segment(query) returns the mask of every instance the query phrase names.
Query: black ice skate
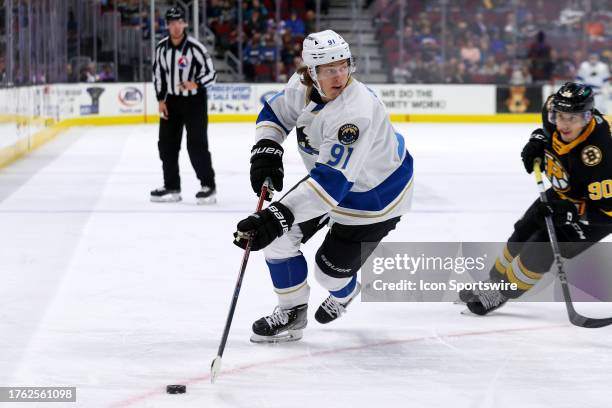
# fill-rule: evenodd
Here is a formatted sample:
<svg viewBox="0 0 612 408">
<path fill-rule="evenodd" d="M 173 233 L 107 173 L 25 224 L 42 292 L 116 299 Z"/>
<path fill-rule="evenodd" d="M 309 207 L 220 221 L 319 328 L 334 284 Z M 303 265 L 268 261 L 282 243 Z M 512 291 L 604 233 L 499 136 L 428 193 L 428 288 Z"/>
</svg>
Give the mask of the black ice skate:
<svg viewBox="0 0 612 408">
<path fill-rule="evenodd" d="M 296 341 L 302 338 L 302 330 L 307 326 L 307 304 L 303 304 L 288 309 L 284 309 L 279 306 L 276 307 L 271 315 L 262 318 L 254 322 L 252 327 L 253 333 L 250 340 L 254 343 L 276 343 L 292 341 Z"/>
<path fill-rule="evenodd" d="M 345 312 L 347 307 L 356 296 L 360 293 L 361 287 L 358 282 L 349 300 L 344 303 L 340 303 L 336 298 L 331 295 L 327 298 L 324 301 L 318 309 L 315 314 L 315 318 L 318 322 L 322 324 L 326 324 L 336 319 L 341 316 L 341 314 Z"/>
<path fill-rule="evenodd" d="M 504 305 L 509 299 L 498 290 L 472 290 L 472 297 L 465 303 L 471 313 L 478 315 L 485 315 L 492 311 L 497 309 Z"/>
<path fill-rule="evenodd" d="M 459 298 L 453 304 L 464 305 L 471 301 L 475 296 L 475 295 L 472 290 L 464 289 L 459 292 Z"/>
<path fill-rule="evenodd" d="M 150 200 L 153 202 L 178 202 L 182 200 L 180 193 L 182 192 L 178 189 L 167 189 L 164 187 L 160 187 L 150 192 Z"/>
<path fill-rule="evenodd" d="M 216 203 L 216 190 L 211 188 L 207 186 L 203 186 L 201 189 L 196 195 L 197 204 L 201 205 L 214 204 Z"/>
</svg>

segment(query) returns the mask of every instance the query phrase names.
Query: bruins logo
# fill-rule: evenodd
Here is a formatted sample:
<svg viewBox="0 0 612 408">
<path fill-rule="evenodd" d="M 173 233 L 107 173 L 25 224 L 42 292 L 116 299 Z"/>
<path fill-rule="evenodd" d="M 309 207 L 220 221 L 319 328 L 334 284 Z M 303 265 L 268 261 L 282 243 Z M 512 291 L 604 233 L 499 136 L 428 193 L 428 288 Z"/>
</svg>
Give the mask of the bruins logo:
<svg viewBox="0 0 612 408">
<path fill-rule="evenodd" d="M 338 133 L 338 139 L 342 145 L 349 145 L 357 141 L 359 134 L 359 130 L 357 126 L 353 124 L 345 124 L 340 127 Z"/>
<path fill-rule="evenodd" d="M 566 191 L 569 187 L 569 176 L 563 167 L 560 161 L 554 156 L 547 151 L 546 150 L 544 164 L 545 162 L 545 169 L 546 175 L 555 190 Z"/>
<path fill-rule="evenodd" d="M 594 145 L 591 145 L 584 147 L 581 153 L 581 158 L 584 164 L 588 166 L 595 166 L 601 162 L 603 155 L 600 149 Z"/>
</svg>

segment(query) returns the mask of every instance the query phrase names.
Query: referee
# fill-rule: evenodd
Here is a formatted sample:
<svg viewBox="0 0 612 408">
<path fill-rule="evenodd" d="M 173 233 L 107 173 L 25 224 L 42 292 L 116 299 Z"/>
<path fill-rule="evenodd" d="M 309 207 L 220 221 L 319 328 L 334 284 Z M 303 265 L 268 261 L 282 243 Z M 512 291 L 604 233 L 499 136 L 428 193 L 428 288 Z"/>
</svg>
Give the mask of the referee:
<svg viewBox="0 0 612 408">
<path fill-rule="evenodd" d="M 181 200 L 181 185 L 178 160 L 184 125 L 187 132 L 187 148 L 191 163 L 200 182 L 201 188 L 196 195 L 197 204 L 212 204 L 216 202 L 215 176 L 208 147 L 207 129 L 208 117 L 206 88 L 215 82 L 216 74 L 206 48 L 194 38 L 186 34 L 187 25 L 183 9 L 174 6 L 167 11 L 166 18 L 169 34 L 157 44 L 153 66 L 153 80 L 157 99 L 159 103 L 160 121 L 158 147 L 164 175 L 164 186 L 151 192 L 151 202 L 176 202 Z"/>
</svg>

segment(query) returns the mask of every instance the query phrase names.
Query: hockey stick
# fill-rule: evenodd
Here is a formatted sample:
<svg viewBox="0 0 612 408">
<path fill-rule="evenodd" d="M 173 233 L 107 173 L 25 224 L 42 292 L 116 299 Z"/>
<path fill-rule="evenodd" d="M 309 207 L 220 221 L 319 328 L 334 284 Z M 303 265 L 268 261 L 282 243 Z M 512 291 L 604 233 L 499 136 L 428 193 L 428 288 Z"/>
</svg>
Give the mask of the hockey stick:
<svg viewBox="0 0 612 408">
<path fill-rule="evenodd" d="M 236 306 L 247 264 L 251 250 L 251 240 L 250 237 L 247 241 L 242 260 L 229 311 L 216 358 L 211 362 L 211 374 L 210 378 L 211 382 L 213 384 L 221 369 L 221 361 L 228 337 Z M 255 212 L 260 211 L 263 205 L 265 199 L 271 200 L 273 192 L 270 179 L 266 178 L 261 190 Z"/>
<path fill-rule="evenodd" d="M 564 299 L 569 319 L 571 323 L 577 326 L 585 328 L 599 328 L 612 324 L 612 318 L 591 318 L 583 316 L 576 311 L 573 305 L 567 280 L 567 276 L 563 268 L 563 263 L 559 246 L 551 216 L 546 216 L 545 219 L 546 226 L 550 240 L 555 262 L 557 269 L 557 275 L 561 284 Z M 539 159 L 534 162 L 534 173 L 539 190 L 540 200 L 544 203 L 548 202 L 542 176 Z"/>
</svg>

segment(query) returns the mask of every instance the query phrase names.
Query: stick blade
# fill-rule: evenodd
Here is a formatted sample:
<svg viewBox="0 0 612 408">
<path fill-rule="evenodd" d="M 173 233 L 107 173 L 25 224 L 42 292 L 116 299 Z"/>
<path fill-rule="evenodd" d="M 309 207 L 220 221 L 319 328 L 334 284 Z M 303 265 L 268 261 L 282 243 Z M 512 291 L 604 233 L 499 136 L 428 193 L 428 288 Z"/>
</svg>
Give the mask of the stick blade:
<svg viewBox="0 0 612 408">
<path fill-rule="evenodd" d="M 211 366 L 211 372 L 210 379 L 212 384 L 214 384 L 217 377 L 220 372 L 221 368 L 221 364 L 222 360 L 221 356 L 218 356 L 212 361 Z"/>
<path fill-rule="evenodd" d="M 588 318 L 577 314 L 570 317 L 570 322 L 575 325 L 579 327 L 588 328 L 599 328 L 611 325 L 612 323 L 612 318 L 603 318 L 599 319 L 595 318 Z"/>
</svg>

